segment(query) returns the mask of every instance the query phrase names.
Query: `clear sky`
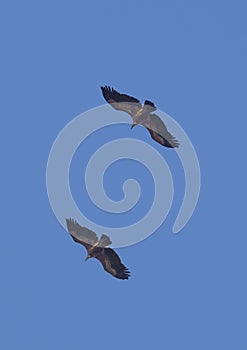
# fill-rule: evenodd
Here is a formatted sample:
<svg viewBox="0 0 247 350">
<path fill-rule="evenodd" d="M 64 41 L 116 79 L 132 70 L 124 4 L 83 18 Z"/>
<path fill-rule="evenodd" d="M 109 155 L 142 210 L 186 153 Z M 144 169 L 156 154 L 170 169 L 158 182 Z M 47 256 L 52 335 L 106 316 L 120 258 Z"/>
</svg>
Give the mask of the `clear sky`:
<svg viewBox="0 0 247 350">
<path fill-rule="evenodd" d="M 35 2 L 25 1 L 12 1 L 1 5 L 1 152 L 2 198 L 1 273 L 0 349 L 119 349 L 167 349 L 171 350 L 226 349 L 247 350 L 246 325 L 246 194 L 245 146 L 246 114 L 246 64 L 247 60 L 246 33 L 246 3 L 242 1 L 123 1 L 50 1 Z M 95 259 L 84 264 L 85 250 L 74 243 L 52 213 L 47 196 L 45 178 L 47 158 L 52 144 L 59 131 L 72 119 L 84 111 L 104 103 L 100 89 L 106 83 L 143 100 L 149 99 L 171 116 L 186 130 L 194 145 L 200 162 L 202 177 L 201 195 L 195 212 L 188 224 L 177 236 L 171 233 L 181 203 L 184 187 L 184 178 L 175 152 L 161 148 L 173 172 L 175 187 L 174 202 L 166 221 L 152 236 L 138 244 L 117 250 L 133 275 L 129 281 L 120 281 L 105 273 Z M 138 164 L 125 164 L 110 168 L 104 183 L 109 196 L 115 199 L 121 198 L 122 188 L 117 179 L 121 176 L 137 177 L 143 188 L 144 200 L 139 210 L 147 210 L 147 199 L 153 194 L 153 184 L 149 174 Z M 81 209 L 85 200 L 77 188 L 77 163 L 84 154 L 81 147 L 76 154 L 71 170 L 72 191 Z M 153 143 L 147 132 L 139 127 L 131 132 L 126 128 L 129 137 L 135 137 L 153 145 L 159 151 L 161 147 Z M 111 222 L 111 218 L 105 216 L 88 204 L 86 214 L 102 223 Z M 119 224 L 132 222 L 134 216 L 119 219 Z M 87 152 L 96 145 L 93 139 L 87 141 Z M 106 130 L 106 136 L 99 134 L 101 144 L 112 132 Z M 139 218 L 142 213 L 137 211 L 134 215 Z M 125 128 L 118 132 L 124 134 Z"/>
</svg>

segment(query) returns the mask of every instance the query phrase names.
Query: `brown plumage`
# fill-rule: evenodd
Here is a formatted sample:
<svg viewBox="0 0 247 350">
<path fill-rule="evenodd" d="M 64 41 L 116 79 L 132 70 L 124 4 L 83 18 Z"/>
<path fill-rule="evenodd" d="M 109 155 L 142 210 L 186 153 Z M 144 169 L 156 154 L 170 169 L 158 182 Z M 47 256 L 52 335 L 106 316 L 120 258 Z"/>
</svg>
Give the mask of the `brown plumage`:
<svg viewBox="0 0 247 350">
<path fill-rule="evenodd" d="M 109 273 L 113 276 L 120 279 L 127 279 L 130 277 L 130 273 L 126 267 L 122 263 L 119 257 L 113 249 L 106 247 L 112 243 L 109 237 L 103 234 L 99 240 L 95 232 L 90 230 L 85 227 L 80 226 L 75 220 L 71 219 L 66 219 L 67 227 L 70 234 L 74 241 L 81 244 L 85 247 L 87 251 L 87 255 L 86 260 L 90 258 L 95 258 L 99 260 L 103 266 L 104 270 Z"/>
<path fill-rule="evenodd" d="M 131 96 L 117 92 L 115 89 L 108 86 L 104 86 L 106 87 L 101 87 L 102 92 L 105 99 L 114 109 L 123 111 L 128 113 L 132 117 L 133 121 L 132 128 L 138 124 L 144 126 L 149 132 L 152 138 L 157 142 L 165 147 L 174 148 L 179 146 L 179 143 L 174 136 L 169 133 L 165 125 L 161 119 L 157 115 L 152 113 L 157 109 L 153 102 L 146 100 L 143 106 L 139 100 Z"/>
</svg>

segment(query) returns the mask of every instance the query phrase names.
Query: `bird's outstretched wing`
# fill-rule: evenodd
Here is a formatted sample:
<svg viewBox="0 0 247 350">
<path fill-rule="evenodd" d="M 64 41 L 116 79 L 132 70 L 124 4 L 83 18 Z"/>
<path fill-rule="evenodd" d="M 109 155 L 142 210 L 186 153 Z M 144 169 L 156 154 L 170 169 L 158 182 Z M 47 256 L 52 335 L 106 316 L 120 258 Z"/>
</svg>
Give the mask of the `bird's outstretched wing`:
<svg viewBox="0 0 247 350">
<path fill-rule="evenodd" d="M 137 122 L 147 128 L 152 138 L 157 142 L 166 147 L 173 148 L 179 147 L 179 143 L 174 136 L 170 133 L 169 132 L 166 127 L 162 120 L 155 114 L 149 114 L 148 118 L 146 118 L 142 121 Z"/>
<path fill-rule="evenodd" d="M 106 271 L 115 277 L 121 279 L 127 279 L 130 277 L 130 273 L 128 269 L 122 263 L 119 257 L 113 249 L 109 248 L 98 248 L 95 252 L 95 253 L 94 257 L 100 261 L 103 266 L 104 270 Z"/>
<path fill-rule="evenodd" d="M 142 106 L 139 100 L 135 98 L 125 94 L 122 94 L 118 92 L 114 89 L 108 86 L 103 86 L 105 87 L 101 87 L 102 93 L 105 99 L 114 109 L 119 110 L 126 112 L 132 117 L 142 108 Z"/>
<path fill-rule="evenodd" d="M 97 237 L 96 233 L 90 230 L 85 227 L 80 226 L 75 220 L 71 219 L 66 219 L 67 226 L 68 230 L 74 241 L 83 245 L 84 245 L 85 248 L 88 249 L 98 241 L 98 237 Z"/>
</svg>

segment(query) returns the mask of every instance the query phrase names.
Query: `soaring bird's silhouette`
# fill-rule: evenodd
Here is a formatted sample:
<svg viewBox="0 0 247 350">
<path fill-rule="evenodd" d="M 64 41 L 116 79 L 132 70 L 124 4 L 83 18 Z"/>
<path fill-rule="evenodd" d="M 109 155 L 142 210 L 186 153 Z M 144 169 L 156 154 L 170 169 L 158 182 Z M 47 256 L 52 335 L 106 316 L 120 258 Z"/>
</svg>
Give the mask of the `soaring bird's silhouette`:
<svg viewBox="0 0 247 350">
<path fill-rule="evenodd" d="M 74 241 L 83 245 L 87 250 L 87 256 L 85 260 L 87 260 L 90 258 L 95 258 L 99 260 L 103 266 L 106 271 L 115 277 L 121 279 L 127 279 L 130 277 L 130 273 L 126 267 L 122 263 L 119 257 L 113 249 L 106 247 L 112 243 L 109 237 L 103 234 L 99 240 L 98 239 L 97 234 L 90 230 L 85 227 L 80 226 L 75 220 L 71 219 L 66 219 L 67 227 L 70 234 Z"/>
<path fill-rule="evenodd" d="M 149 132 L 152 138 L 157 142 L 165 147 L 174 148 L 179 146 L 179 143 L 174 136 L 169 133 L 165 125 L 162 121 L 157 115 L 152 113 L 157 109 L 153 102 L 146 100 L 143 106 L 139 100 L 133 97 L 117 92 L 115 89 L 108 86 L 104 86 L 106 87 L 101 87 L 102 92 L 105 99 L 114 109 L 123 111 L 128 113 L 132 117 L 133 121 L 132 128 L 136 125 L 139 124 L 145 127 Z"/>
</svg>

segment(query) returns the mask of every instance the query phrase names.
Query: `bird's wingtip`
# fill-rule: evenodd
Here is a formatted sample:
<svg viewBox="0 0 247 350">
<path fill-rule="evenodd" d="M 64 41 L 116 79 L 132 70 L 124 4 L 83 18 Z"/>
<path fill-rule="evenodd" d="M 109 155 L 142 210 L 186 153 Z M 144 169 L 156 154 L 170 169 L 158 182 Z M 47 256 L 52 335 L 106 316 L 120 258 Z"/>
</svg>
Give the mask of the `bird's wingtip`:
<svg viewBox="0 0 247 350">
<path fill-rule="evenodd" d="M 112 87 L 108 85 L 105 85 L 100 87 L 102 91 L 105 90 L 113 90 L 113 88 Z"/>
<path fill-rule="evenodd" d="M 180 145 L 179 141 L 175 140 L 173 142 L 173 148 L 179 148 Z"/>
<path fill-rule="evenodd" d="M 71 226 L 77 224 L 77 221 L 75 219 L 71 218 L 66 218 L 65 221 L 66 219 L 66 223 L 68 230 L 69 230 Z"/>
</svg>

